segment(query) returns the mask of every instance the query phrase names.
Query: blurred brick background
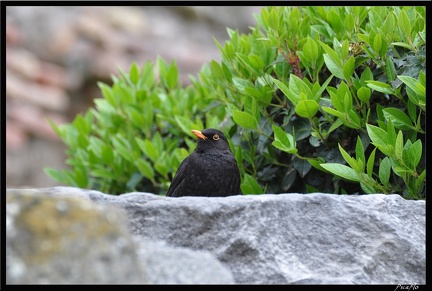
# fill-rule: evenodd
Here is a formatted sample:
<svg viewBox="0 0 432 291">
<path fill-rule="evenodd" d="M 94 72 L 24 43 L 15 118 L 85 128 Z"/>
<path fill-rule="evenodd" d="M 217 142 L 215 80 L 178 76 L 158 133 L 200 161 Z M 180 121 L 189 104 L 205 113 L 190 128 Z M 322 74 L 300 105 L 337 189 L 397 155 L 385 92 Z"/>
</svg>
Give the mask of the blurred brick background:
<svg viewBox="0 0 432 291">
<path fill-rule="evenodd" d="M 118 73 L 118 67 L 126 71 L 134 60 L 140 67 L 147 59 L 154 63 L 158 54 L 168 62 L 175 59 L 180 69 L 180 79 L 184 84 L 188 84 L 188 74 L 195 75 L 203 65 L 214 59 L 220 61 L 219 51 L 213 40 L 213 36 L 222 44 L 228 39 L 226 28 L 238 29 L 240 33 L 247 33 L 250 26 L 255 26 L 254 13 L 259 14 L 262 7 L 129 7 L 6 7 L 6 187 L 47 187 L 58 185 L 43 173 L 43 167 L 65 168 L 66 148 L 49 126 L 45 118 L 49 118 L 58 124 L 72 121 L 75 115 L 86 111 L 93 104 L 92 99 L 101 96 L 96 82 L 100 81 L 111 84 L 111 75 Z"/>
</svg>

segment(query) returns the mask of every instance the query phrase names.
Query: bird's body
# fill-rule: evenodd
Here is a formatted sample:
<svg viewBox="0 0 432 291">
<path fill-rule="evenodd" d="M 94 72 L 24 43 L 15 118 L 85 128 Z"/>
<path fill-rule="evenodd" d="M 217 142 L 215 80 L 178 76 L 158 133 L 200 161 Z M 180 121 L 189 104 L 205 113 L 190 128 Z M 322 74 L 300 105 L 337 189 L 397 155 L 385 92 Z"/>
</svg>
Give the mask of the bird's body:
<svg viewBox="0 0 432 291">
<path fill-rule="evenodd" d="M 166 195 L 175 197 L 182 196 L 200 196 L 221 197 L 241 194 L 240 187 L 240 176 L 238 167 L 234 156 L 230 150 L 227 140 L 221 131 L 214 129 L 206 129 L 201 132 L 194 130 L 193 133 L 199 138 L 197 146 L 193 153 L 183 160 L 179 167 Z"/>
</svg>

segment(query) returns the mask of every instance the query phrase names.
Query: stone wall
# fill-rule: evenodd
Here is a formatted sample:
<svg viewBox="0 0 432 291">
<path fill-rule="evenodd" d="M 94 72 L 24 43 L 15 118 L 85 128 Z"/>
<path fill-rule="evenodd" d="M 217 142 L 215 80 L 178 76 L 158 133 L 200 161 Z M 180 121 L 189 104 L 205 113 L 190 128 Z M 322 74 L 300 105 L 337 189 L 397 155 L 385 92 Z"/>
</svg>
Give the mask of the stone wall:
<svg viewBox="0 0 432 291">
<path fill-rule="evenodd" d="M 425 284 L 426 269 L 425 258 L 425 201 L 406 201 L 398 195 L 370 195 L 294 194 L 233 196 L 225 198 L 191 197 L 172 198 L 146 193 L 131 193 L 115 196 L 93 191 L 67 187 L 41 189 L 7 190 L 7 261 L 7 283 L 73 283 L 224 284 Z"/>
</svg>

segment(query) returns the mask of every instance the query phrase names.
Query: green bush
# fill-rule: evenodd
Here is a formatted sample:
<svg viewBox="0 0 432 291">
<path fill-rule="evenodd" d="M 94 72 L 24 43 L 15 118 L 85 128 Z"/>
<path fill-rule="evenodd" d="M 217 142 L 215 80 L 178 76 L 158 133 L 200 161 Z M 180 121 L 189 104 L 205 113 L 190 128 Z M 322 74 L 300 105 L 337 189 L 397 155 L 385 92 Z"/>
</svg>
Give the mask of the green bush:
<svg viewBox="0 0 432 291">
<path fill-rule="evenodd" d="M 47 174 L 58 181 L 83 188 L 94 188 L 114 194 L 137 190 L 163 194 L 167 189 L 171 178 L 181 161 L 196 145 L 190 130 L 195 128 L 218 127 L 230 138 L 232 149 L 238 162 L 242 178 L 241 190 L 247 194 L 299 192 L 308 193 L 316 191 L 332 193 L 398 193 L 407 198 L 425 198 L 425 155 L 423 149 L 425 133 L 425 7 L 351 7 L 267 7 L 256 17 L 257 24 L 250 33 L 241 35 L 235 30 L 227 29 L 230 39 L 223 45 L 215 41 L 222 54 L 222 62 L 212 61 L 202 69 L 189 87 L 181 88 L 175 63 L 169 65 L 159 58 L 156 65 L 159 72 L 158 79 L 153 73 L 153 67 L 149 62 L 140 70 L 134 63 L 128 74 L 122 72 L 120 78 L 114 78 L 112 86 L 100 84 L 104 99 L 95 99 L 96 109 L 90 109 L 84 116 L 78 115 L 71 124 L 53 127 L 69 147 L 67 163 L 72 166 L 72 170 L 46 169 Z"/>
<path fill-rule="evenodd" d="M 137 190 L 163 194 L 167 190 L 173 169 L 177 169 L 181 162 L 195 147 L 196 142 L 190 128 L 218 127 L 219 121 L 216 112 L 208 119 L 202 110 L 212 101 L 204 96 L 208 93 L 204 88 L 198 93 L 193 87 L 182 88 L 178 82 L 178 71 L 175 63 L 168 64 L 159 57 L 157 64 L 158 76 L 154 75 L 154 66 L 147 62 L 141 69 L 134 63 L 131 67 L 129 73 L 121 72 L 120 77 L 114 77 L 112 87 L 102 83 L 98 84 L 104 97 L 94 100 L 96 107 L 89 110 L 83 115 L 77 115 L 74 121 L 70 124 L 58 126 L 50 121 L 52 127 L 68 147 L 67 153 L 69 157 L 66 162 L 73 170 L 57 170 L 48 168 L 44 171 L 56 181 L 78 187 L 96 189 L 104 192 L 116 194 Z M 204 125 L 202 120 L 206 120 Z"/>
</svg>

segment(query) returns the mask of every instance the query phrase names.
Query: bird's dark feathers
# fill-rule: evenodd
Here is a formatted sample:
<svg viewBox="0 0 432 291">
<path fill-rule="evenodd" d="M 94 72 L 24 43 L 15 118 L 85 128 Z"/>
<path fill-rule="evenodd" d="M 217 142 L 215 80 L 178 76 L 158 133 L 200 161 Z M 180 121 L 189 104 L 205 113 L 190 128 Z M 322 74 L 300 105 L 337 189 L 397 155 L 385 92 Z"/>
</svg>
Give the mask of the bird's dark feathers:
<svg viewBox="0 0 432 291">
<path fill-rule="evenodd" d="M 220 130 L 210 128 L 202 131 L 202 132 L 194 130 L 193 132 L 198 138 L 198 144 L 194 152 L 184 159 L 180 165 L 172 181 L 166 196 L 202 196 L 221 197 L 241 194 L 240 187 L 240 173 L 234 156 L 230 150 L 228 142 L 224 134 Z"/>
</svg>

